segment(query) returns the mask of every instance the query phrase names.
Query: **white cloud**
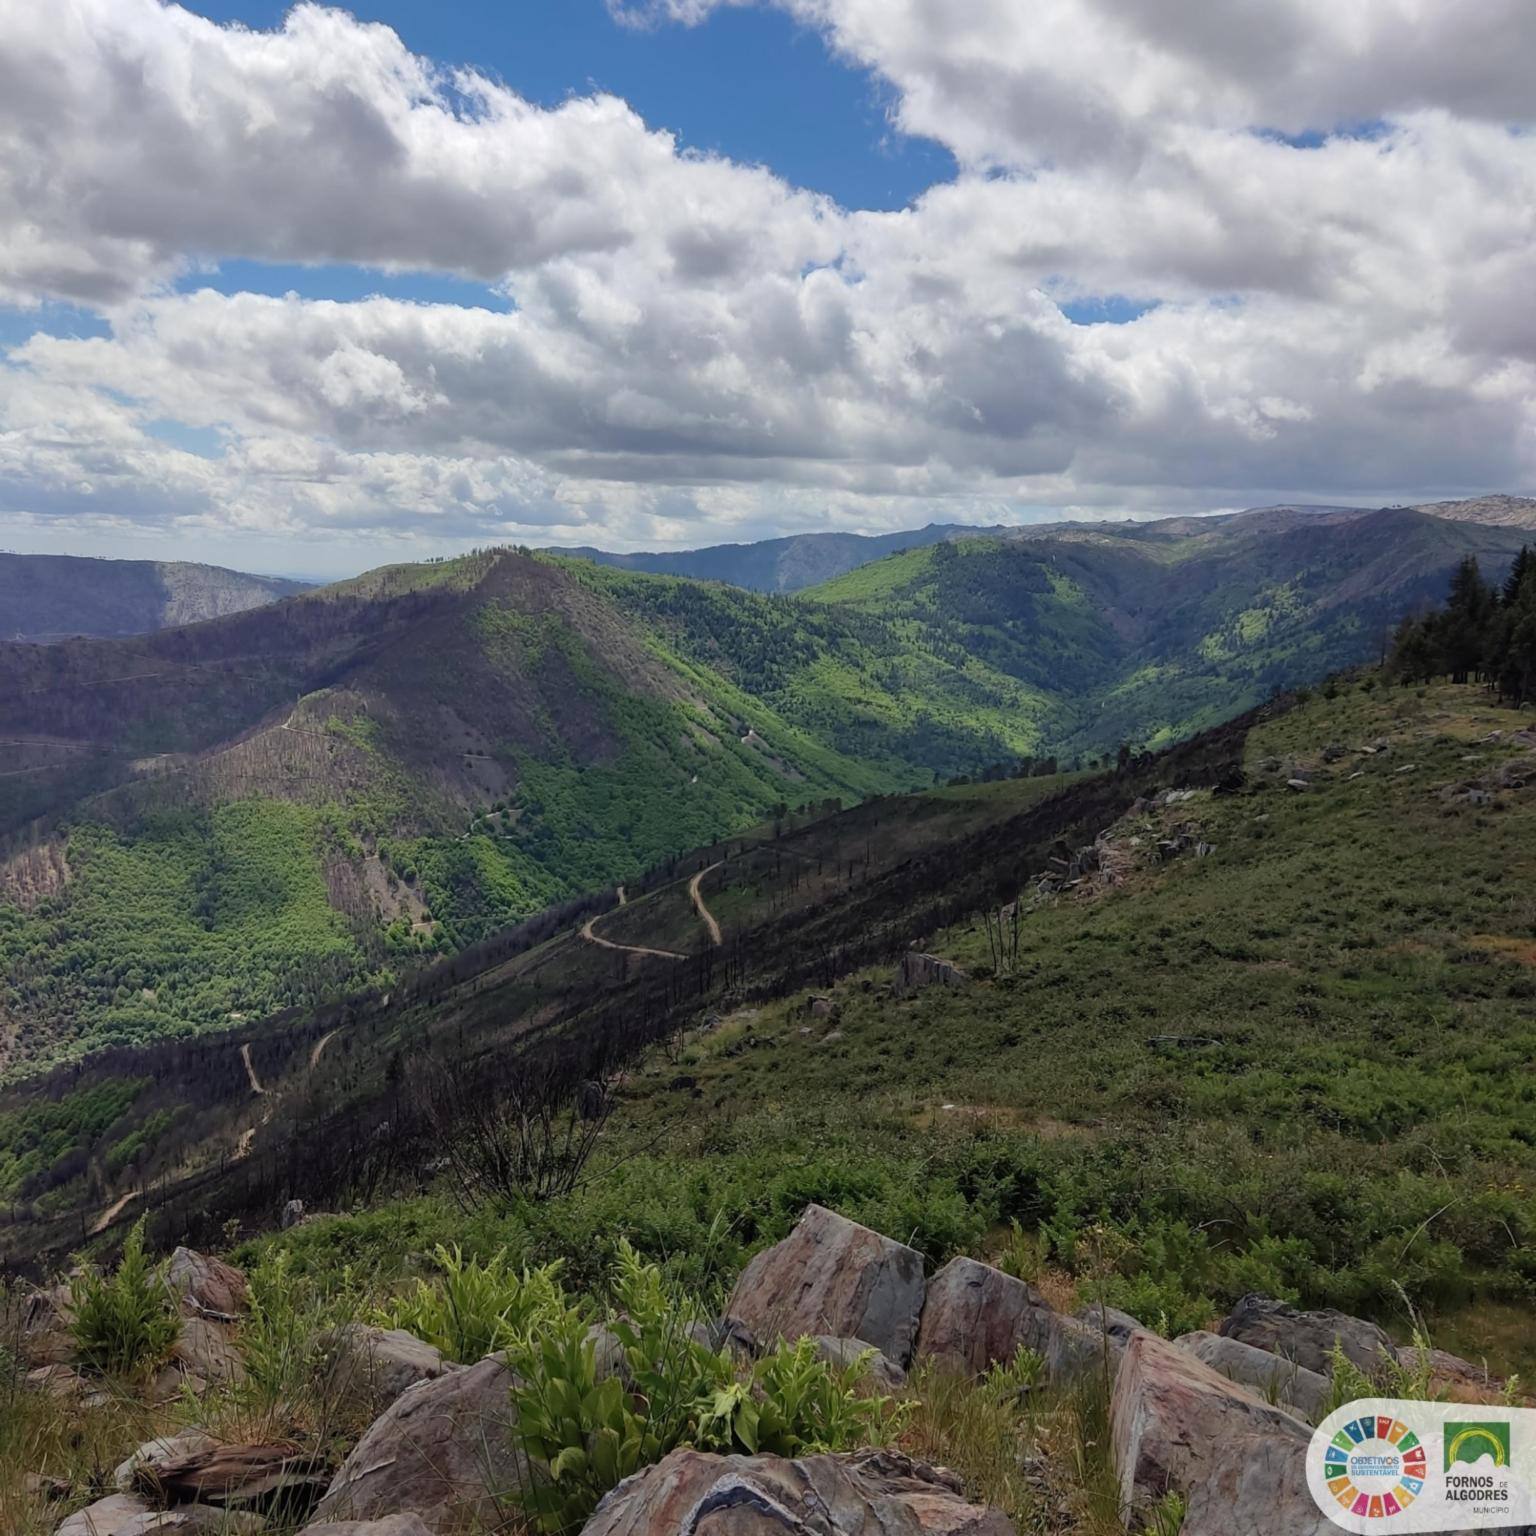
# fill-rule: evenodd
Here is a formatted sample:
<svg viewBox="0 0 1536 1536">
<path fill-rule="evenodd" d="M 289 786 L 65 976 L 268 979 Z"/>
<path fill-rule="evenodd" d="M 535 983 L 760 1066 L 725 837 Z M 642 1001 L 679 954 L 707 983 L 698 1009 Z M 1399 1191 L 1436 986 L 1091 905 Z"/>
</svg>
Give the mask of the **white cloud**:
<svg viewBox="0 0 1536 1536">
<path fill-rule="evenodd" d="M 839 50 L 892 82 L 901 126 L 943 140 L 966 168 L 899 213 L 842 210 L 759 169 L 687 154 L 611 96 L 538 109 L 489 79 L 414 58 L 391 30 L 302 4 L 276 34 L 221 27 L 155 0 L 0 1 L 0 295 L 22 304 L 58 297 L 99 307 L 112 326 L 107 338 L 33 337 L 0 366 L 0 514 L 78 527 L 85 518 L 314 538 L 694 543 L 793 528 L 1018 517 L 1030 506 L 1186 510 L 1304 494 L 1366 498 L 1528 485 L 1536 480 L 1536 137 L 1531 134 L 1536 11 L 1523 0 L 1268 0 L 1217 7 L 1128 0 L 783 0 Z M 499 288 L 507 311 L 370 299 L 346 304 L 166 289 L 172 276 L 226 257 L 460 272 Z M 1161 305 L 1130 325 L 1069 325 L 1054 301 L 1109 294 Z M 1254 130 L 1328 128 L 1384 117 L 1376 131 L 1297 148 Z M 211 457 L 166 441 L 165 421 L 218 433 Z M 709 0 L 665 0 L 645 15 L 702 22 Z"/>
</svg>

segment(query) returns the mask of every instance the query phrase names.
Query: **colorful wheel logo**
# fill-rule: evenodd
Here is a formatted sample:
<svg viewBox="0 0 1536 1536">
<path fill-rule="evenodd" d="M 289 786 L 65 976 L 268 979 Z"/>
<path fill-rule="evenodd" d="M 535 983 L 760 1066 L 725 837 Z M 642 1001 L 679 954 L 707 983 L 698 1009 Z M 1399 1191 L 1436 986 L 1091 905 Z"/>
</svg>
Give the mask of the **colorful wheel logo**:
<svg viewBox="0 0 1536 1536">
<path fill-rule="evenodd" d="M 1415 1434 L 1400 1420 L 1384 1416 L 1366 1415 L 1345 1425 L 1328 1445 L 1325 1456 L 1325 1474 L 1328 1490 L 1346 1512 L 1357 1517 L 1384 1518 L 1401 1513 L 1421 1494 L 1426 1476 L 1426 1451 Z"/>
</svg>

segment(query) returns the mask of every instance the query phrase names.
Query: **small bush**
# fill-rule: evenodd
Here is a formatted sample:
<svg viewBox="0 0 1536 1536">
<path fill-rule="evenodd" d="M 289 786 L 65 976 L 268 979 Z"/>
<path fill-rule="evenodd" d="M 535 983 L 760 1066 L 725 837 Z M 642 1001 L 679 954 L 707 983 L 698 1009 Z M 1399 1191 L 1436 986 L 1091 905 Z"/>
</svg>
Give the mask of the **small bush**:
<svg viewBox="0 0 1536 1536">
<path fill-rule="evenodd" d="M 889 1401 L 860 1392 L 863 1359 L 839 1370 L 819 1359 L 809 1339 L 781 1347 L 740 1376 L 732 1360 L 702 1344 L 689 1327 L 698 1309 L 668 1287 L 659 1268 L 643 1262 L 629 1243 L 621 1240 L 611 1279 L 614 1306 L 601 1327 L 617 1342 L 620 1359 L 599 1348 L 600 1335 L 581 1306 L 556 1289 L 555 1301 L 508 1350 L 520 1447 L 529 1459 L 532 1476 L 519 1497 L 536 1526 L 554 1536 L 582 1525 L 604 1494 L 623 1479 L 684 1444 L 719 1450 L 791 1454 L 844 1449 L 893 1437 L 901 1416 Z"/>
<path fill-rule="evenodd" d="M 504 1250 L 483 1261 L 465 1259 L 457 1243 L 450 1248 L 438 1244 L 434 1254 L 441 1276 L 434 1283 L 418 1280 L 413 1291 L 397 1298 L 374 1314 L 386 1326 L 404 1328 L 436 1346 L 447 1358 L 469 1365 L 523 1337 L 535 1321 L 558 1312 L 563 1298 L 557 1278 L 561 1266 L 559 1260 L 538 1269 L 514 1270 Z"/>
<path fill-rule="evenodd" d="M 151 1264 L 144 1252 L 144 1218 L 140 1218 L 128 1235 L 117 1271 L 109 1278 L 96 1268 L 86 1268 L 71 1281 L 72 1312 L 71 1329 L 80 1363 L 103 1374 L 130 1375 L 151 1369 L 165 1360 L 180 1334 L 180 1323 L 162 1266 Z"/>
</svg>

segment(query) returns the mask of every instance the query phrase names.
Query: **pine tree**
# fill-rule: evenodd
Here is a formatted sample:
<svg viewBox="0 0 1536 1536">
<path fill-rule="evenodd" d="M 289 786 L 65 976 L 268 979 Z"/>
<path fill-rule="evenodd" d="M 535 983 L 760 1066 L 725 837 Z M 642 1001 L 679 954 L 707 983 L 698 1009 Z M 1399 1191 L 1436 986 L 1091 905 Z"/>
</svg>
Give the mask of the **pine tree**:
<svg viewBox="0 0 1536 1536">
<path fill-rule="evenodd" d="M 1483 580 L 1475 556 L 1468 555 L 1460 563 L 1453 577 L 1448 602 L 1436 626 L 1441 665 L 1439 669 L 1449 672 L 1453 682 L 1464 683 L 1485 669 L 1490 637 L 1489 630 L 1495 606 L 1494 594 Z"/>
</svg>

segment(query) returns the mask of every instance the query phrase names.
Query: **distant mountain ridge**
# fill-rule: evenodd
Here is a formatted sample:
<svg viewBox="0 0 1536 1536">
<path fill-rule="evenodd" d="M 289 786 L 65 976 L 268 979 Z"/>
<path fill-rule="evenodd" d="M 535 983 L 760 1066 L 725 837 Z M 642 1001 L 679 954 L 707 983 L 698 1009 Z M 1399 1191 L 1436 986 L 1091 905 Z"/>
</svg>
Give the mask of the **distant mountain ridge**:
<svg viewBox="0 0 1536 1536">
<path fill-rule="evenodd" d="M 1140 519 L 1070 520 L 1017 525 L 930 524 L 920 529 L 881 535 L 830 532 L 795 535 L 754 542 L 713 545 L 689 551 L 614 553 L 588 546 L 550 549 L 545 553 L 583 558 L 615 568 L 721 582 L 760 592 L 794 592 L 817 586 L 888 555 L 950 541 L 975 538 L 999 538 L 1024 541 L 1108 537 L 1161 541 L 1220 526 L 1235 518 L 1344 516 L 1357 517 L 1378 509 L 1354 505 L 1283 503 L 1241 512 Z M 1454 521 L 1536 530 L 1536 498 L 1500 494 L 1465 500 L 1420 504 L 1405 509 Z"/>
<path fill-rule="evenodd" d="M 306 582 L 250 574 L 199 563 L 100 559 L 60 555 L 0 553 L 0 639 L 47 642 L 78 636 L 118 636 L 139 634 L 239 613 L 305 591 Z"/>
<path fill-rule="evenodd" d="M 960 524 L 931 524 L 921 529 L 881 535 L 828 532 L 794 535 L 747 543 L 727 543 L 690 551 L 614 553 L 591 547 L 551 549 L 546 553 L 582 558 L 620 569 L 714 581 L 763 592 L 792 592 L 819 584 L 886 555 L 955 538 L 987 536 L 1007 530 Z"/>
</svg>

